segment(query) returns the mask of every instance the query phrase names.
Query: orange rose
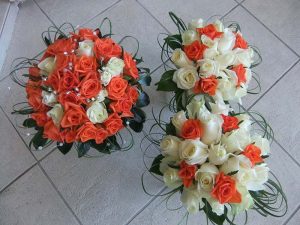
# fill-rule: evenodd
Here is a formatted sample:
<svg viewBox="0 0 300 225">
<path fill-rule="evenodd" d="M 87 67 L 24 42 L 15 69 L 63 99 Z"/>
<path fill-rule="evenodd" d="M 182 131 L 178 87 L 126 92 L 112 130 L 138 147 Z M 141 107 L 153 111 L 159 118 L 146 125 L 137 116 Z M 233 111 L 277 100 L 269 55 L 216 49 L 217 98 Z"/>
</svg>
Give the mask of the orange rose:
<svg viewBox="0 0 300 225">
<path fill-rule="evenodd" d="M 28 80 L 27 84 L 26 85 L 26 92 L 28 96 L 35 95 L 41 95 L 42 91 L 41 86 L 41 81 L 36 82 L 31 80 Z"/>
<path fill-rule="evenodd" d="M 237 191 L 236 186 L 235 180 L 229 176 L 224 175 L 224 173 L 222 172 L 218 174 L 216 178 L 216 183 L 211 193 L 212 197 L 213 197 L 218 200 L 221 204 L 228 203 L 240 203 L 241 201 L 241 194 Z"/>
<path fill-rule="evenodd" d="M 46 112 L 35 112 L 37 113 L 32 113 L 31 116 L 32 119 L 34 119 L 39 127 L 43 127 L 46 123 L 48 120 L 48 118 Z"/>
<path fill-rule="evenodd" d="M 136 87 L 128 86 L 127 90 L 126 91 L 127 95 L 128 95 L 132 102 L 133 103 L 135 103 L 137 100 L 139 96 L 139 95 L 138 91 Z"/>
<path fill-rule="evenodd" d="M 60 84 L 61 76 L 62 78 L 62 73 L 60 72 L 53 72 L 55 73 L 51 73 L 48 77 L 48 79 L 43 83 L 47 86 L 49 86 L 53 89 L 58 92 Z"/>
<path fill-rule="evenodd" d="M 189 187 L 190 187 L 193 182 L 195 175 L 195 174 L 197 170 L 198 169 L 196 165 L 190 165 L 188 164 L 184 161 L 183 160 L 180 164 L 180 170 L 178 172 L 178 176 L 182 179 L 184 187 L 188 188 Z"/>
<path fill-rule="evenodd" d="M 241 83 L 246 83 L 247 79 L 246 78 L 246 69 L 242 66 L 244 65 L 240 64 L 232 68 L 232 72 L 233 70 L 236 74 L 238 78 L 238 81 L 237 86 L 240 86 Z"/>
<path fill-rule="evenodd" d="M 201 93 L 205 93 L 211 95 L 209 96 L 213 96 L 215 95 L 218 83 L 218 81 L 215 75 L 212 75 L 212 76 L 205 78 L 200 78 L 200 79 L 196 84 L 193 91 L 197 94 Z"/>
<path fill-rule="evenodd" d="M 131 99 L 127 98 L 129 99 L 122 99 L 115 102 L 112 102 L 110 105 L 110 107 L 113 111 L 121 114 L 121 117 L 132 117 L 133 115 L 133 113 L 131 111 L 132 106 L 132 102 Z"/>
<path fill-rule="evenodd" d="M 119 130 L 123 128 L 123 124 L 122 120 L 118 114 L 116 113 L 112 113 L 104 123 L 104 125 L 107 131 L 109 136 L 116 134 Z"/>
<path fill-rule="evenodd" d="M 76 47 L 76 42 L 69 38 L 65 39 L 57 39 L 54 43 L 49 46 L 48 47 L 44 56 L 43 55 L 43 59 L 45 57 L 54 56 L 60 54 L 60 53 L 63 54 L 66 52 L 69 54 L 73 53 L 72 52 Z"/>
<path fill-rule="evenodd" d="M 85 142 L 89 140 L 94 140 L 96 138 L 97 128 L 90 122 L 86 122 L 85 124 L 78 129 L 77 138 L 78 139 L 82 142 Z"/>
<path fill-rule="evenodd" d="M 79 40 L 93 40 L 93 41 L 97 39 L 100 32 L 99 30 L 95 30 L 95 31 L 91 29 L 86 28 L 82 28 L 81 30 L 80 28 L 78 34 L 75 34 L 74 37 L 75 37 Z"/>
<path fill-rule="evenodd" d="M 68 102 L 76 104 L 80 104 L 81 102 L 81 100 L 79 96 L 77 96 L 77 94 L 72 91 L 68 91 L 70 92 L 65 92 L 60 94 L 58 98 L 58 101 L 64 106 L 65 106 L 67 102 Z"/>
<path fill-rule="evenodd" d="M 264 162 L 263 161 L 263 160 L 261 156 L 261 149 L 253 144 L 250 144 L 247 146 L 246 147 L 242 153 L 244 155 L 251 161 L 252 165 L 253 166 L 254 166 L 258 163 Z"/>
<path fill-rule="evenodd" d="M 58 91 L 60 92 L 74 89 L 76 87 L 79 85 L 79 78 L 77 73 L 74 73 L 68 70 L 67 70 L 62 73 L 63 74 L 60 80 L 59 89 Z"/>
<path fill-rule="evenodd" d="M 206 45 L 200 43 L 200 41 L 196 40 L 189 45 L 184 46 L 184 51 L 189 59 L 195 61 L 202 59 L 203 57 L 204 52 L 207 47 Z"/>
<path fill-rule="evenodd" d="M 97 68 L 97 63 L 96 58 L 83 55 L 77 61 L 75 67 L 75 71 L 79 72 L 80 73 L 84 74 L 92 70 L 96 70 Z"/>
<path fill-rule="evenodd" d="M 229 132 L 233 130 L 238 129 L 239 127 L 238 122 L 239 124 L 238 118 L 237 118 L 233 116 L 228 116 L 221 114 L 223 115 L 221 115 L 223 119 L 222 130 L 223 128 L 223 133 Z"/>
<path fill-rule="evenodd" d="M 40 77 L 40 69 L 37 67 L 30 67 L 29 70 L 29 74 L 33 77 Z"/>
<path fill-rule="evenodd" d="M 196 119 L 189 119 L 184 122 L 184 123 L 181 130 L 181 137 L 185 139 L 194 139 L 201 138 L 203 135 L 203 128 L 201 123 L 200 120 Z"/>
<path fill-rule="evenodd" d="M 246 49 L 248 48 L 248 44 L 243 38 L 240 34 L 237 33 L 236 35 L 236 39 L 235 44 L 233 49 L 237 48 Z"/>
<path fill-rule="evenodd" d="M 42 99 L 41 95 L 30 95 L 28 98 L 28 102 L 31 107 L 36 111 L 46 111 L 48 107 L 42 103 Z"/>
<path fill-rule="evenodd" d="M 76 141 L 77 131 L 76 127 L 70 127 L 72 128 L 68 128 L 64 129 L 61 133 L 61 136 L 64 142 L 68 143 L 72 143 Z"/>
<path fill-rule="evenodd" d="M 101 128 L 97 128 L 96 133 L 96 135 L 95 140 L 97 144 L 100 144 L 104 142 L 104 141 L 108 136 L 108 132 L 104 129 L 100 127 Z"/>
<path fill-rule="evenodd" d="M 120 77 L 114 77 L 110 82 L 107 87 L 108 95 L 109 98 L 114 100 L 118 100 L 123 98 L 124 95 L 128 85 L 128 82 L 122 78 Z"/>
<path fill-rule="evenodd" d="M 88 119 L 86 115 L 86 113 L 82 106 L 72 103 L 68 102 L 65 106 L 65 112 L 61 122 L 61 126 L 64 128 L 80 125 L 88 121 Z"/>
<path fill-rule="evenodd" d="M 210 24 L 202 28 L 197 28 L 198 33 L 201 35 L 205 35 L 209 37 L 210 39 L 215 40 L 213 39 L 218 38 L 222 36 L 223 32 L 218 32 L 216 28 L 213 24 Z"/>
<path fill-rule="evenodd" d="M 123 59 L 125 64 L 124 69 L 124 74 L 127 75 L 128 75 L 134 78 L 135 79 L 137 79 L 139 77 L 138 70 L 136 66 L 136 62 L 135 62 L 130 54 L 126 52 L 124 52 Z"/>
<path fill-rule="evenodd" d="M 94 46 L 94 51 L 97 58 L 98 59 L 104 59 L 105 63 L 106 62 L 112 57 L 120 57 L 121 55 L 122 50 L 120 46 L 114 42 L 111 38 L 103 38 L 101 39 L 99 38 L 95 41 Z"/>
<path fill-rule="evenodd" d="M 101 86 L 98 73 L 94 71 L 90 71 L 82 81 L 80 87 L 80 93 L 82 97 L 89 98 L 96 97 L 94 96 L 98 95 L 101 89 Z"/>
<path fill-rule="evenodd" d="M 73 70 L 70 68 L 74 67 L 75 61 L 76 63 L 76 58 L 75 54 L 71 54 L 67 55 L 63 54 L 57 54 L 55 57 L 55 71 L 63 71 L 65 69 Z"/>
<path fill-rule="evenodd" d="M 49 120 L 45 125 L 44 128 L 43 137 L 46 138 L 47 138 L 54 141 L 62 142 L 62 138 L 61 138 L 59 129 L 53 122 L 53 120 Z"/>
</svg>

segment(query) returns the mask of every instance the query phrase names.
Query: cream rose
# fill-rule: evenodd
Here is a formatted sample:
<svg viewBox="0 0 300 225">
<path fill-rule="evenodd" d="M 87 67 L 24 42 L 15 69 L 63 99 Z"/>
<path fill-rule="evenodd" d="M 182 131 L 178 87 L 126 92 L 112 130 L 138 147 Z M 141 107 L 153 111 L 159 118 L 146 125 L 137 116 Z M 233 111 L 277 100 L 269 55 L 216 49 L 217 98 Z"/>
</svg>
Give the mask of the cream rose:
<svg viewBox="0 0 300 225">
<path fill-rule="evenodd" d="M 172 189 L 176 188 L 182 185 L 182 181 L 180 177 L 179 179 L 178 172 L 179 171 L 173 168 L 168 167 L 165 171 L 163 175 L 163 179 L 166 186 Z"/>
<path fill-rule="evenodd" d="M 160 148 L 162 153 L 162 155 L 167 156 L 173 156 L 178 158 L 178 151 L 179 145 L 181 141 L 178 137 L 170 135 L 166 135 L 162 140 L 160 144 Z"/>
<path fill-rule="evenodd" d="M 262 136 L 255 134 L 252 138 L 252 142 L 256 144 L 255 145 L 261 149 L 261 155 L 268 155 L 270 152 L 270 144 L 268 140 L 268 139 L 262 137 Z"/>
<path fill-rule="evenodd" d="M 251 140 L 249 132 L 247 130 L 240 128 L 229 132 L 228 132 L 223 135 L 222 136 L 221 140 L 225 147 L 227 151 L 227 152 L 232 153 L 238 151 L 243 151 L 246 146 L 251 143 Z"/>
<path fill-rule="evenodd" d="M 63 108 L 61 104 L 55 104 L 53 108 L 47 112 L 47 116 L 51 117 L 53 121 L 53 122 L 58 128 L 60 125 L 60 123 L 64 114 L 64 112 Z"/>
<path fill-rule="evenodd" d="M 202 59 L 204 60 L 199 60 L 197 63 L 197 67 L 201 68 L 200 69 L 200 75 L 205 76 L 203 77 L 208 77 L 212 75 L 217 75 L 219 72 L 219 67 L 218 63 L 214 60 L 208 59 Z"/>
<path fill-rule="evenodd" d="M 240 185 L 237 185 L 237 190 L 241 195 L 241 202 L 237 204 L 238 203 L 231 203 L 231 214 L 236 215 L 237 215 L 242 212 L 251 208 L 254 206 L 254 202 L 252 197 L 248 190 L 244 186 Z"/>
<path fill-rule="evenodd" d="M 204 53 L 203 54 L 203 58 L 206 59 L 210 59 L 214 60 L 219 54 L 219 53 L 217 49 L 217 42 L 215 43 L 213 43 L 211 47 L 205 49 Z M 206 42 L 205 46 L 206 45 L 210 43 L 207 41 L 203 41 L 203 43 Z M 207 37 L 210 41 L 212 39 L 210 39 Z M 202 37 L 204 36 L 206 35 L 202 35 Z"/>
<path fill-rule="evenodd" d="M 193 65 L 193 62 L 190 60 L 188 58 L 185 53 L 185 52 L 178 48 L 179 49 L 175 49 L 172 55 L 171 59 L 173 63 L 174 63 L 177 68 L 180 68 Z"/>
<path fill-rule="evenodd" d="M 199 168 L 195 175 L 195 179 L 198 183 L 198 190 L 211 191 L 215 182 L 215 177 L 218 173 L 219 172 L 218 168 L 214 165 L 210 163 L 205 163 L 201 165 L 200 170 Z"/>
<path fill-rule="evenodd" d="M 179 146 L 179 158 L 186 161 L 188 164 L 192 165 L 197 164 L 201 164 L 205 162 L 208 156 L 208 152 L 207 145 L 198 140 L 185 140 L 181 142 Z"/>
<path fill-rule="evenodd" d="M 171 167 L 168 165 L 178 165 L 178 159 L 177 157 L 169 156 L 165 156 L 161 161 L 161 163 L 159 165 L 159 169 L 162 174 L 163 174 Z"/>
<path fill-rule="evenodd" d="M 197 32 L 194 30 L 186 30 L 182 33 L 181 38 L 182 36 L 182 44 L 184 45 L 188 45 L 195 41 L 195 40 L 199 40 L 200 39 L 199 36 L 198 32 Z"/>
<path fill-rule="evenodd" d="M 176 133 L 179 134 L 181 133 L 181 129 L 184 123 L 187 119 L 184 111 L 180 110 L 182 111 L 180 111 L 175 114 L 174 115 L 171 119 L 172 124 L 174 125 L 176 129 Z"/>
<path fill-rule="evenodd" d="M 116 76 L 121 74 L 123 71 L 123 69 L 125 65 L 124 61 L 122 59 L 115 57 L 111 57 L 106 66 L 110 72 L 112 76 Z"/>
<path fill-rule="evenodd" d="M 50 92 L 42 91 L 42 95 L 43 99 L 42 98 L 42 103 L 48 106 L 52 106 L 51 107 L 55 105 L 57 103 L 57 99 L 56 94 L 55 94 L 52 92 Z"/>
<path fill-rule="evenodd" d="M 224 204 L 219 203 L 219 201 L 211 197 L 207 198 L 207 200 L 208 202 L 212 208 L 212 211 L 218 215 L 219 216 L 223 215 L 224 214 L 224 210 L 225 208 Z"/>
<path fill-rule="evenodd" d="M 192 19 L 190 23 L 188 25 L 188 29 L 191 30 L 196 30 L 198 28 L 202 28 L 204 26 L 204 22 L 203 19 L 199 18 L 197 19 Z"/>
<path fill-rule="evenodd" d="M 108 85 L 112 78 L 113 77 L 111 72 L 108 68 L 104 68 L 103 72 L 102 70 L 100 77 L 102 78 L 100 78 L 103 85 L 106 86 Z"/>
<path fill-rule="evenodd" d="M 233 65 L 235 60 L 235 56 L 233 52 L 231 51 L 228 52 L 224 54 L 221 54 L 215 57 L 215 61 L 219 64 L 220 70 L 223 70 L 228 68 L 226 67 Z"/>
<path fill-rule="evenodd" d="M 38 64 L 38 68 L 40 69 L 42 74 L 44 75 L 48 75 L 53 72 L 53 71 L 55 68 L 55 58 L 53 57 L 48 57 L 46 58 Z"/>
<path fill-rule="evenodd" d="M 185 68 L 181 68 L 176 71 L 173 76 L 173 80 L 177 85 L 177 87 L 182 89 L 186 90 L 190 89 L 194 87 L 197 80 L 197 72 L 195 68 L 193 67 L 183 67 Z"/>
<path fill-rule="evenodd" d="M 235 44 L 235 39 L 236 41 L 235 35 L 229 28 L 225 28 L 224 31 L 223 35 L 220 39 L 218 43 L 218 49 L 220 52 L 222 54 L 231 50 L 232 50 Z"/>
<path fill-rule="evenodd" d="M 252 48 L 244 49 L 237 48 L 233 50 L 234 55 L 235 53 L 235 58 L 234 65 L 236 65 L 243 64 L 244 66 L 249 68 L 250 67 L 252 62 L 253 62 L 253 58 L 254 54 Z"/>
<path fill-rule="evenodd" d="M 220 143 L 216 144 L 214 144 L 210 145 L 209 152 L 209 157 L 208 155 L 209 162 L 215 165 L 221 165 L 226 161 L 228 160 L 229 156 L 229 155 L 226 151 L 225 147 Z"/>
<path fill-rule="evenodd" d="M 217 31 L 220 32 L 224 32 L 224 27 L 223 23 L 219 20 L 217 20 L 214 22 L 214 26 L 215 26 Z"/>
<path fill-rule="evenodd" d="M 221 114 L 228 115 L 229 111 L 231 110 L 230 105 L 225 103 L 223 99 L 223 97 L 220 91 L 218 90 L 217 89 L 215 96 L 213 96 L 214 102 L 215 100 L 214 104 L 213 102 L 208 103 L 210 104 L 212 113 L 217 114 Z"/>
<path fill-rule="evenodd" d="M 108 95 L 108 93 L 106 89 L 102 89 L 99 93 L 97 97 L 97 101 L 99 102 L 103 102 Z"/>
<path fill-rule="evenodd" d="M 87 115 L 89 119 L 93 124 L 100 123 L 104 122 L 108 117 L 108 114 L 106 109 L 105 104 L 101 103 L 97 101 L 93 101 L 95 102 L 91 103 L 86 112 Z"/>
<path fill-rule="evenodd" d="M 94 42 L 91 40 L 84 40 L 86 41 L 79 42 L 79 46 L 77 50 L 77 54 L 79 55 L 92 56 L 94 55 L 93 50 L 94 46 Z"/>
<path fill-rule="evenodd" d="M 195 214 L 195 213 L 199 212 L 199 208 L 200 208 L 202 202 L 200 193 L 199 193 L 195 187 L 191 187 L 188 189 L 184 188 L 184 189 L 181 195 L 181 201 L 189 213 Z"/>
</svg>

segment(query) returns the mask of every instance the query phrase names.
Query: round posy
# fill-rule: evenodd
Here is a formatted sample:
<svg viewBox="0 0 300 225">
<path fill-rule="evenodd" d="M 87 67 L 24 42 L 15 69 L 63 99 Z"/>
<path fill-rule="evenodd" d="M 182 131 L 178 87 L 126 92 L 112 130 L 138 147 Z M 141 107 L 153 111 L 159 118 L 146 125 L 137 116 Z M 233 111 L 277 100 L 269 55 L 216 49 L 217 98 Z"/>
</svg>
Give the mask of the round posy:
<svg viewBox="0 0 300 225">
<path fill-rule="evenodd" d="M 29 118 L 22 123 L 26 127 L 34 127 L 37 132 L 29 143 L 39 150 L 53 141 L 58 142 L 57 146 L 65 155 L 76 142 L 79 157 L 85 155 L 91 147 L 103 153 L 109 153 L 115 150 L 125 150 L 132 146 L 132 140 L 128 140 L 125 146 L 126 138 L 132 138 L 132 134 L 125 138 L 121 137 L 119 131 L 129 125 L 135 132 L 141 132 L 145 119 L 145 114 L 140 108 L 149 104 L 149 96 L 142 90 L 142 85 L 149 85 L 151 80 L 148 69 L 136 67 L 142 60 L 124 50 L 122 46 L 111 38 L 111 34 L 103 35 L 99 29 L 94 30 L 86 28 L 82 28 L 67 35 L 59 27 L 53 41 L 50 37 L 50 32 L 44 38 L 47 47 L 41 59 L 27 60 L 25 64 L 21 62 L 11 74 L 14 80 L 26 87 L 27 98 L 30 108 L 15 110 L 15 113 L 28 114 Z M 17 71 L 28 67 L 28 72 L 22 75 L 29 78 L 23 85 L 18 76 Z"/>
</svg>

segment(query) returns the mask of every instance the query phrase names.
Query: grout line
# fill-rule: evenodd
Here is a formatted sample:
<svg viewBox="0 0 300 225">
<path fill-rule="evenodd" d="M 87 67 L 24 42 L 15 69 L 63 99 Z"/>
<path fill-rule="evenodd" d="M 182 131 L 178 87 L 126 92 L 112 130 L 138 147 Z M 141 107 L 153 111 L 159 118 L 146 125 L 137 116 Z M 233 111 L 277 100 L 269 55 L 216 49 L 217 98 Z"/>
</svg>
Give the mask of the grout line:
<svg viewBox="0 0 300 225">
<path fill-rule="evenodd" d="M 226 13 L 219 19 L 223 19 L 234 10 L 240 5 L 239 3 L 236 5 Z"/>
<path fill-rule="evenodd" d="M 8 116 L 7 115 L 1 106 L 0 104 L 0 109 L 4 114 L 6 118 L 12 126 L 13 126 L 21 140 L 25 145 L 26 147 L 29 151 L 33 157 L 36 161 L 36 165 L 41 169 L 43 173 L 49 181 L 52 186 L 60 197 L 66 206 L 70 211 L 73 215 L 79 224 L 82 225 L 81 221 L 79 219 L 75 213 L 69 205 L 65 199 L 55 185 L 42 166 L 41 166 L 39 161 L 33 153 L 29 148 L 27 144 L 24 140 L 20 134 L 17 130 L 15 126 Z M 48 155 L 54 151 L 53 149 Z M 17 180 L 16 178 L 13 183 Z M 8 185 L 6 188 L 9 187 Z M 10 186 L 12 184 L 11 182 Z M 19 176 L 18 178 L 20 178 Z"/>
<path fill-rule="evenodd" d="M 56 25 L 54 22 L 48 15 L 40 6 L 36 1 L 37 0 L 33 0 L 33 1 L 36 5 L 47 18 L 55 27 Z"/>
<path fill-rule="evenodd" d="M 8 5 L 9 3 L 7 10 L 6 8 L 5 17 L 4 18 L 2 27 L 0 27 L 1 28 L 0 31 L 0 38 L 4 29 L 5 25 L 9 12 L 9 11 L 11 7 L 12 2 L 11 4 L 9 1 Z"/>
<path fill-rule="evenodd" d="M 280 76 L 267 90 L 254 101 L 255 102 L 251 104 L 248 108 L 248 110 L 252 109 L 254 105 L 264 97 L 278 82 L 283 79 L 286 75 L 287 74 L 297 65 L 300 60 L 300 59 L 297 59 L 296 62 L 295 62 Z"/>
<path fill-rule="evenodd" d="M 282 43 L 291 51 L 299 58 L 300 58 L 300 55 L 286 43 L 276 34 L 268 27 L 260 20 L 249 10 L 242 4 L 239 5 L 245 10 L 253 17 L 264 27 L 271 33 Z"/>
<path fill-rule="evenodd" d="M 299 204 L 294 211 L 282 225 L 287 225 L 290 220 L 292 219 L 299 210 L 300 208 L 300 204 Z"/>
<path fill-rule="evenodd" d="M 159 195 L 167 189 L 167 187 L 163 187 L 156 195 L 151 198 L 150 199 L 145 205 L 141 208 L 131 217 L 130 217 L 124 225 L 128 225 L 143 211 L 156 199 L 160 196 Z"/>
</svg>

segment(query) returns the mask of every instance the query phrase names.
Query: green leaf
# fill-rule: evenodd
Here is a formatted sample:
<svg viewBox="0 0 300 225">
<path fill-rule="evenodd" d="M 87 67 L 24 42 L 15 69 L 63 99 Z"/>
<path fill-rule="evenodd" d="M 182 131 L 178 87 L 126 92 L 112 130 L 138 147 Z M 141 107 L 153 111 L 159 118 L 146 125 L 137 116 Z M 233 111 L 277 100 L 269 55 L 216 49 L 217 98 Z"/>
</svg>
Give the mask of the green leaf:
<svg viewBox="0 0 300 225">
<path fill-rule="evenodd" d="M 36 127 L 37 125 L 36 121 L 34 119 L 30 118 L 29 118 L 25 120 L 24 119 L 23 126 L 29 128 Z"/>
<path fill-rule="evenodd" d="M 39 150 L 39 147 L 41 147 L 45 146 L 48 140 L 49 139 L 43 138 L 43 129 L 42 129 L 38 130 L 38 131 L 31 140 L 29 144 L 30 148 L 32 144 L 36 150 Z"/>
<path fill-rule="evenodd" d="M 238 170 L 230 172 L 226 175 L 231 176 L 235 174 L 238 173 Z"/>
<path fill-rule="evenodd" d="M 143 123 L 139 123 L 133 120 L 129 122 L 129 127 L 134 131 L 138 133 L 140 133 L 143 129 Z"/>
<path fill-rule="evenodd" d="M 184 110 L 185 110 L 185 106 L 183 104 L 183 98 L 184 90 L 180 89 L 177 89 L 175 92 L 175 99 L 176 103 L 177 111 Z"/>
<path fill-rule="evenodd" d="M 164 39 L 167 44 L 170 48 L 174 50 L 174 49 L 181 48 L 182 46 L 182 39 L 180 34 L 174 34 L 176 35 L 171 35 L 167 37 Z"/>
<path fill-rule="evenodd" d="M 91 143 L 91 147 L 92 147 L 98 151 L 104 154 L 111 154 L 110 148 L 107 145 L 107 140 L 106 140 L 102 143 L 101 144 L 97 144 L 93 139 L 90 143 Z"/>
<path fill-rule="evenodd" d="M 155 84 L 158 86 L 157 89 L 159 91 L 176 91 L 178 88 L 176 83 L 172 80 L 175 70 L 168 70 L 170 71 L 166 71 L 161 77 L 160 81 L 157 83 Z"/>
<path fill-rule="evenodd" d="M 122 149 L 121 148 L 121 147 L 117 141 L 117 139 L 115 135 L 108 137 L 107 142 L 108 144 L 109 142 L 109 149 L 118 150 Z"/>
<path fill-rule="evenodd" d="M 146 75 L 142 76 L 141 75 L 138 81 L 138 83 L 142 84 L 140 85 L 150 86 L 152 78 L 150 77 L 152 76 Z"/>
<path fill-rule="evenodd" d="M 168 123 L 170 124 L 166 124 L 166 133 L 167 135 L 171 135 L 176 136 L 176 129 L 172 122 Z"/>
<path fill-rule="evenodd" d="M 203 208 L 204 211 L 209 219 L 213 222 L 218 225 L 223 225 L 224 222 L 226 218 L 225 212 L 224 214 L 219 216 L 215 213 L 213 212 L 211 207 L 209 203 L 208 203 L 206 199 L 202 199 L 205 205 Z"/>
<path fill-rule="evenodd" d="M 61 153 L 65 155 L 66 154 L 70 151 L 73 145 L 73 143 L 61 143 L 57 142 L 57 147 L 60 151 Z M 62 144 L 64 145 L 61 145 Z"/>
<path fill-rule="evenodd" d="M 44 40 L 44 41 L 47 46 L 51 45 L 51 40 L 49 40 L 45 35 Z"/>
<path fill-rule="evenodd" d="M 84 143 L 79 143 L 77 148 L 78 154 L 78 156 L 79 158 L 85 155 L 90 149 L 90 142 L 82 142 Z"/>
<path fill-rule="evenodd" d="M 136 105 L 138 107 L 144 107 L 148 105 L 149 105 L 150 101 L 150 99 L 148 95 L 148 94 L 143 91 L 141 91 L 137 100 Z"/>
<path fill-rule="evenodd" d="M 157 156 L 154 160 L 149 170 L 149 172 L 162 176 L 164 175 L 160 172 L 160 170 L 159 169 L 161 161 L 164 157 L 164 156 L 160 154 L 160 155 Z"/>
<path fill-rule="evenodd" d="M 146 115 L 144 111 L 142 109 L 135 107 L 134 106 L 131 110 L 131 111 L 134 115 L 133 120 L 134 120 L 139 123 L 144 123 L 146 119 Z"/>
</svg>

